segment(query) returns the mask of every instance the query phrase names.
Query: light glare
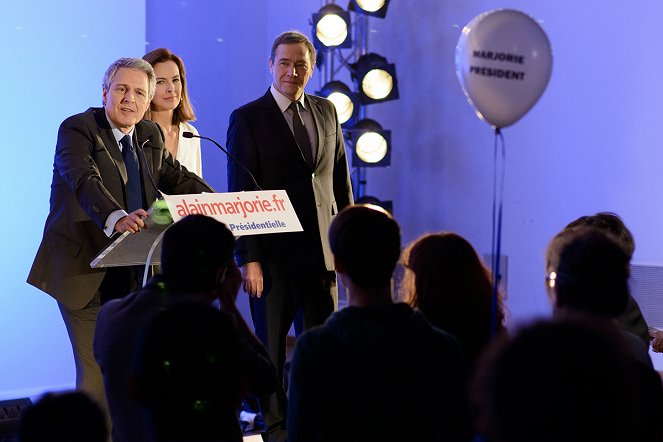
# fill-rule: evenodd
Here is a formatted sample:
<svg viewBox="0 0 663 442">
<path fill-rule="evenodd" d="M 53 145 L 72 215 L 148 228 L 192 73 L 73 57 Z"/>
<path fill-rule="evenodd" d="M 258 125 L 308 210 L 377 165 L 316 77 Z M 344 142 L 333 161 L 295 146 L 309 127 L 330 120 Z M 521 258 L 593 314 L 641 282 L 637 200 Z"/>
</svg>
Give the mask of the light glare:
<svg viewBox="0 0 663 442">
<path fill-rule="evenodd" d="M 362 91 L 369 97 L 376 100 L 384 99 L 386 97 L 391 93 L 393 86 L 393 78 L 387 71 L 380 69 L 373 69 L 364 76 L 362 83 Z"/>
<path fill-rule="evenodd" d="M 334 92 L 327 97 L 334 105 L 336 109 L 339 119 L 339 124 L 342 124 L 348 121 L 352 116 L 354 110 L 354 106 L 351 98 L 344 94 L 340 92 Z"/>
<path fill-rule="evenodd" d="M 321 43 L 328 47 L 337 46 L 341 44 L 346 40 L 348 33 L 347 24 L 340 16 L 333 14 L 328 14 L 321 18 L 316 27 L 316 36 Z"/>
<path fill-rule="evenodd" d="M 386 0 L 357 0 L 356 2 L 359 7 L 365 11 L 370 12 L 375 12 L 384 6 Z"/>
<path fill-rule="evenodd" d="M 373 164 L 382 160 L 385 156 L 387 152 L 387 142 L 385 138 L 378 133 L 372 132 L 368 132 L 361 135 L 357 140 L 355 150 L 358 157 L 364 162 Z"/>
</svg>

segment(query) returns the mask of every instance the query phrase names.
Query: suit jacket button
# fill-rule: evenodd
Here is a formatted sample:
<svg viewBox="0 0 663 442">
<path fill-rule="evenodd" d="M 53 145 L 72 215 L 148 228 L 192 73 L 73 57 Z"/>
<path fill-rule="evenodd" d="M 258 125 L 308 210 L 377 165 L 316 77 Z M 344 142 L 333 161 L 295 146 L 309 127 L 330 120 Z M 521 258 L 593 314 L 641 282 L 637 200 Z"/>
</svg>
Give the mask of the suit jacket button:
<svg viewBox="0 0 663 442">
<path fill-rule="evenodd" d="M 100 214 L 101 212 L 100 208 L 96 205 L 94 205 L 93 204 L 92 209 L 95 213 Z"/>
</svg>

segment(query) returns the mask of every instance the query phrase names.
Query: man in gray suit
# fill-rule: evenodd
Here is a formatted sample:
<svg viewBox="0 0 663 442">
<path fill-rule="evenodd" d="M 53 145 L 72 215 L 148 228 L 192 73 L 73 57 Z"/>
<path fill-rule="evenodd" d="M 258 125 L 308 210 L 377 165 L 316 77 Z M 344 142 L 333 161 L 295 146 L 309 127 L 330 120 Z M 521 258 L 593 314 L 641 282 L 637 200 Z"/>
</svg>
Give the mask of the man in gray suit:
<svg viewBox="0 0 663 442">
<path fill-rule="evenodd" d="M 74 352 L 77 387 L 86 391 L 105 408 L 105 400 L 101 374 L 92 354 L 92 343 L 96 318 L 101 304 L 108 300 L 123 296 L 137 288 L 139 275 L 132 268 L 92 269 L 89 264 L 96 254 L 105 248 L 114 234 L 126 232 L 138 233 L 145 225 L 146 210 L 158 196 L 157 186 L 166 193 L 197 193 L 213 190 L 206 182 L 180 166 L 165 149 L 163 134 L 156 123 L 141 120 L 155 91 L 155 76 L 152 67 L 142 59 L 123 58 L 114 62 L 107 70 L 103 82 L 103 108 L 93 108 L 68 118 L 60 125 L 54 160 L 49 213 L 45 225 L 43 237 L 27 281 L 56 299 L 68 331 Z"/>
<path fill-rule="evenodd" d="M 269 65 L 273 80 L 271 87 L 262 97 L 235 110 L 230 117 L 227 145 L 232 154 L 249 169 L 262 189 L 285 189 L 303 227 L 303 232 L 239 237 L 235 251 L 235 256 L 242 273 L 244 289 L 250 296 L 251 311 L 256 333 L 266 346 L 282 380 L 286 354 L 286 336 L 293 321 L 297 333 L 323 322 L 334 310 L 337 299 L 335 272 L 327 234 L 333 215 L 353 201 L 343 137 L 334 105 L 326 99 L 304 93 L 304 89 L 313 72 L 316 57 L 314 47 L 305 35 L 294 31 L 288 31 L 278 36 L 273 43 Z M 260 403 L 268 429 L 267 440 L 285 440 L 286 393 L 282 386 L 268 399 L 263 397 Z M 228 191 L 256 190 L 251 177 L 233 161 L 228 162 Z"/>
</svg>

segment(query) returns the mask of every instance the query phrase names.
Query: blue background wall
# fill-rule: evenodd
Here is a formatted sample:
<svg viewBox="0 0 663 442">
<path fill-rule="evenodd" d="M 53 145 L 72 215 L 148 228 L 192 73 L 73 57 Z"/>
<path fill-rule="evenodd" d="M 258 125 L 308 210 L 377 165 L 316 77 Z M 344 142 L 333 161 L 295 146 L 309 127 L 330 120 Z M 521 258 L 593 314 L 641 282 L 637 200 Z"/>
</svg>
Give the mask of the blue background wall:
<svg viewBox="0 0 663 442">
<path fill-rule="evenodd" d="M 104 72 L 113 60 L 125 55 L 143 55 L 145 35 L 145 4 L 134 0 L 119 0 L 111 6 L 106 2 L 84 0 L 59 2 L 26 0 L 19 2 L 4 2 L 0 16 L 0 51 L 3 55 L 0 72 L 0 82 L 3 86 L 3 103 L 0 107 L 0 131 L 3 135 L 2 151 L 7 167 L 0 179 L 4 210 L 0 222 L 0 397 L 17 397 L 36 394 L 44 389 L 61 388 L 73 385 L 75 377 L 70 345 L 55 300 L 24 283 L 39 243 L 47 212 L 55 143 L 60 122 L 69 115 L 81 112 L 91 106 L 101 106 L 101 84 Z"/>
<path fill-rule="evenodd" d="M 393 131 L 392 167 L 368 172 L 368 193 L 392 201 L 406 242 L 427 231 L 454 230 L 467 237 L 482 254 L 490 250 L 492 186 L 492 130 L 471 111 L 455 77 L 454 52 L 461 28 L 479 13 L 501 7 L 517 8 L 540 20 L 552 43 L 554 59 L 552 80 L 540 101 L 520 122 L 505 130 L 507 158 L 503 252 L 508 255 L 508 305 L 513 323 L 550 313 L 543 287 L 543 253 L 550 237 L 575 217 L 605 209 L 621 214 L 636 236 L 637 246 L 634 262 L 663 264 L 663 194 L 660 110 L 663 99 L 663 61 L 657 56 L 663 36 L 663 4 L 641 0 L 625 3 L 611 0 L 545 2 L 476 0 L 392 0 L 386 20 L 371 19 L 369 48 L 396 63 L 401 99 L 368 108 L 368 115 Z M 261 0 L 249 2 L 222 0 L 120 0 L 115 2 L 26 0 L 3 6 L 0 22 L 0 53 L 4 54 L 0 76 L 4 98 L 0 111 L 0 129 L 4 158 L 10 166 L 0 179 L 4 210 L 0 223 L 0 398 L 18 397 L 73 385 L 74 373 L 69 344 L 55 302 L 24 282 L 40 238 L 47 211 L 51 168 L 58 124 L 67 116 L 101 104 L 101 78 L 106 67 L 119 56 L 141 56 L 147 50 L 166 45 L 185 59 L 200 132 L 225 144 L 228 117 L 232 109 L 264 93 L 270 82 L 267 61 L 273 35 L 293 27 L 309 33 L 309 16 L 322 5 L 320 0 Z M 219 190 L 225 190 L 225 157 L 212 145 L 203 144 L 204 176 Z M 310 93 L 319 87 L 318 72 L 310 82 Z"/>
</svg>

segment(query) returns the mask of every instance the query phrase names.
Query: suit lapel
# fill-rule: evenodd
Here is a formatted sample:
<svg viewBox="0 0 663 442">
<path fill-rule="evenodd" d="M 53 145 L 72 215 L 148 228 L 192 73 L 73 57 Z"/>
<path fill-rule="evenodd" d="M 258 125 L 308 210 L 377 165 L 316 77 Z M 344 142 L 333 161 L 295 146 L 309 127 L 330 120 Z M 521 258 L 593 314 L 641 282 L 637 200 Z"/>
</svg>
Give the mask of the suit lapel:
<svg viewBox="0 0 663 442">
<path fill-rule="evenodd" d="M 271 122 L 275 130 L 286 144 L 296 144 L 294 137 L 278 105 L 272 96 L 269 90 L 263 97 L 263 102 L 266 114 L 267 120 Z"/>
<path fill-rule="evenodd" d="M 284 145 L 293 147 L 297 151 L 298 155 L 305 164 L 307 163 L 305 158 L 298 146 L 295 140 L 294 135 L 285 119 L 285 118 L 278 105 L 271 94 L 270 89 L 263 97 L 263 103 L 265 107 L 266 116 L 267 120 L 271 122 L 276 132 L 282 138 Z"/>
<path fill-rule="evenodd" d="M 123 185 L 126 186 L 127 180 L 127 176 L 126 167 L 120 150 L 117 141 L 116 141 L 111 128 L 106 118 L 104 109 L 102 108 L 94 114 L 97 122 L 99 137 L 101 138 L 103 145 L 113 160 L 121 177 Z"/>
</svg>

